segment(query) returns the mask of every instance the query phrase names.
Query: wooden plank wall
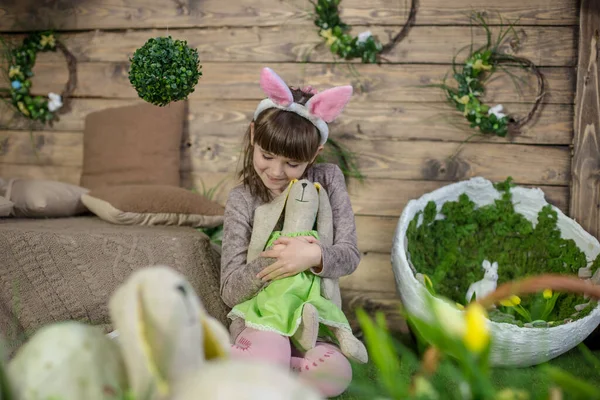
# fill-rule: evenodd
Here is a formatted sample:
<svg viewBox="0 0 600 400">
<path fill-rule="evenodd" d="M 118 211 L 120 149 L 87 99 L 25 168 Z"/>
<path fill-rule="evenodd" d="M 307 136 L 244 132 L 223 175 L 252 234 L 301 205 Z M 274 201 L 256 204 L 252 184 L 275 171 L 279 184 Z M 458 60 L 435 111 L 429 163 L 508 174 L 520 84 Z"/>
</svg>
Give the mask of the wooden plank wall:
<svg viewBox="0 0 600 400">
<path fill-rule="evenodd" d="M 596 237 L 600 237 L 600 100 L 600 90 L 598 57 L 600 21 L 600 3 L 596 1 L 581 0 L 580 15 L 578 56 L 578 71 L 574 118 L 574 132 L 570 212 L 572 217 L 587 231 Z"/>
<path fill-rule="evenodd" d="M 415 26 L 387 57 L 390 61 L 380 66 L 352 63 L 358 75 L 345 63 L 338 63 L 322 45 L 310 15 L 311 7 L 307 0 L 125 0 L 83 1 L 67 0 L 42 2 L 30 0 L 4 2 L 0 7 L 0 31 L 6 40 L 21 39 L 23 32 L 44 28 L 58 28 L 66 45 L 77 58 L 79 79 L 72 110 L 52 127 L 33 132 L 37 156 L 31 149 L 31 139 L 23 124 L 9 120 L 10 110 L 1 108 L 3 145 L 0 154 L 0 176 L 28 176 L 78 183 L 82 159 L 83 117 L 92 111 L 140 101 L 128 81 L 128 57 L 150 37 L 168 34 L 198 48 L 204 73 L 190 100 L 189 130 L 182 145 L 182 178 L 186 187 L 212 186 L 224 178 L 228 181 L 217 194 L 223 202 L 238 162 L 241 137 L 262 94 L 257 82 L 262 66 L 270 66 L 292 85 L 310 84 L 320 89 L 351 82 L 357 92 L 343 116 L 331 128 L 333 135 L 358 154 L 360 166 L 367 178 L 364 184 L 351 182 L 350 191 L 358 228 L 359 246 L 364 256 L 356 274 L 343 280 L 345 298 L 358 305 L 368 302 L 386 307 L 398 304 L 390 261 L 391 241 L 398 218 L 407 201 L 448 183 L 479 175 L 497 181 L 511 175 L 519 184 L 543 187 L 552 203 L 568 212 L 577 56 L 578 8 L 576 0 L 505 0 L 499 3 L 486 0 L 420 0 Z M 516 30 L 522 39 L 518 54 L 533 59 L 547 78 L 547 91 L 542 108 L 534 122 L 525 127 L 522 135 L 511 139 L 488 138 L 467 144 L 453 160 L 449 158 L 472 132 L 459 114 L 449 107 L 438 89 L 421 86 L 441 82 L 456 51 L 471 42 L 472 34 L 477 45 L 484 42 L 483 30 L 469 28 L 467 15 L 474 10 L 486 10 L 491 24 L 499 25 L 501 18 L 519 21 Z M 408 15 L 410 0 L 343 0 L 343 20 L 354 26 L 353 34 L 369 29 L 383 40 L 398 30 Z M 518 94 L 508 76 L 500 74 L 488 84 L 487 103 L 502 104 L 517 116 L 527 112 L 536 94 L 535 77 L 520 73 L 527 86 Z M 34 93 L 60 92 L 68 75 L 62 56 L 42 54 L 35 68 Z"/>
</svg>

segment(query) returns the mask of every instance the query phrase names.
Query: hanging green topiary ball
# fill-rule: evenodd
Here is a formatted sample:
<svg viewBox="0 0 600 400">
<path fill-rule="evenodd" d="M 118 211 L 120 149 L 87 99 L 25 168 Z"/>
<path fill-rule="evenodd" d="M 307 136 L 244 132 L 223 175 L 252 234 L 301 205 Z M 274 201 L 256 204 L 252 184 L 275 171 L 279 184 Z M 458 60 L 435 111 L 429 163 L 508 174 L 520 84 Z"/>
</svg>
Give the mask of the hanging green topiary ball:
<svg viewBox="0 0 600 400">
<path fill-rule="evenodd" d="M 197 50 L 189 47 L 186 41 L 174 40 L 170 37 L 150 38 L 144 45 L 135 51 L 130 61 L 129 79 L 140 97 L 150 103 L 160 106 L 164 106 L 171 102 L 186 99 L 188 95 L 192 93 L 202 73 Z"/>
</svg>

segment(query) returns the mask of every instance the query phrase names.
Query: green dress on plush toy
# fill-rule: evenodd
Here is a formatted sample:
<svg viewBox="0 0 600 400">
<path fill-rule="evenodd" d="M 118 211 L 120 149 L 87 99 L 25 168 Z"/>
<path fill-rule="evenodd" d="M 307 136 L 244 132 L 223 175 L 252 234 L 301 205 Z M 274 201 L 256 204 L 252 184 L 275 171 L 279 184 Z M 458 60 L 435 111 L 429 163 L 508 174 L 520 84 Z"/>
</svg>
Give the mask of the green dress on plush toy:
<svg viewBox="0 0 600 400">
<path fill-rule="evenodd" d="M 275 332 L 285 336 L 293 336 L 300 325 L 304 304 L 311 303 L 318 310 L 320 332 L 326 326 L 350 328 L 348 321 L 341 309 L 321 295 L 321 278 L 306 270 L 296 275 L 273 281 L 252 298 L 235 306 L 230 313 L 230 316 L 244 318 L 246 326 L 256 329 Z M 285 236 L 312 236 L 319 239 L 317 231 L 312 231 L 285 234 Z M 282 236 L 282 231 L 275 231 L 270 236 L 265 248 L 269 248 L 275 240 Z"/>
</svg>

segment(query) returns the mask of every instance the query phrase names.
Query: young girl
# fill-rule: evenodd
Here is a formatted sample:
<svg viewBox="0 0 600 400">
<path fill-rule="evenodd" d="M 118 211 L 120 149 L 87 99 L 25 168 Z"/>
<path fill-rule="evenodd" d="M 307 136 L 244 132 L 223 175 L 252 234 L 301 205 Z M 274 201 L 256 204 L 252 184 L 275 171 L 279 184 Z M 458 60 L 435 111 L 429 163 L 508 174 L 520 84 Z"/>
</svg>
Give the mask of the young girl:
<svg viewBox="0 0 600 400">
<path fill-rule="evenodd" d="M 290 88 L 269 67 L 261 71 L 261 86 L 268 97 L 259 103 L 245 138 L 245 151 L 241 176 L 244 182 L 231 191 L 226 205 L 221 260 L 221 294 L 224 301 L 231 308 L 253 297 L 270 282 L 307 271 L 321 277 L 336 278 L 352 273 L 359 264 L 360 256 L 357 245 L 354 215 L 341 170 L 334 164 L 314 164 L 316 158 L 322 150 L 328 135 L 327 122 L 333 121 L 349 101 L 352 91 L 350 86 L 332 88 L 311 100 L 316 93 L 309 87 L 302 90 Z M 247 263 L 247 254 L 253 227 L 254 211 L 284 191 L 293 179 L 304 179 L 320 183 L 328 193 L 333 216 L 334 238 L 332 246 L 324 246 L 314 237 L 281 237 L 274 242 L 274 246 L 252 262 Z M 301 377 L 315 386 L 327 397 L 339 395 L 348 387 L 352 376 L 350 363 L 335 344 L 320 342 L 304 354 L 295 349 L 288 337 L 269 331 L 236 325 L 244 320 L 236 319 L 231 326 L 234 356 L 262 359 L 298 371 Z"/>
</svg>

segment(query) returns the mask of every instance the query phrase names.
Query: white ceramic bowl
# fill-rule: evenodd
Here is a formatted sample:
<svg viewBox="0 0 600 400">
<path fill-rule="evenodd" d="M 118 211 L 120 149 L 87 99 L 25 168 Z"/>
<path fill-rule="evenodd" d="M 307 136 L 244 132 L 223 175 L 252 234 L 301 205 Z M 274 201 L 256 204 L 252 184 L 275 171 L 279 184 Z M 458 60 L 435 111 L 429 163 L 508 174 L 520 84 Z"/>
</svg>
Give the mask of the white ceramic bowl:
<svg viewBox="0 0 600 400">
<path fill-rule="evenodd" d="M 520 367 L 535 365 L 559 356 L 579 344 L 600 324 L 600 305 L 587 316 L 570 323 L 548 328 L 522 328 L 512 324 L 487 321 L 492 335 L 491 364 L 495 366 Z M 466 193 L 478 206 L 491 204 L 501 196 L 490 181 L 480 177 L 448 185 L 424 195 L 420 198 L 409 202 L 403 211 L 396 229 L 392 251 L 392 265 L 397 287 L 403 304 L 409 312 L 427 320 L 431 318 L 431 310 L 426 307 L 426 296 L 432 297 L 415 278 L 412 267 L 407 258 L 406 230 L 416 213 L 423 210 L 428 202 L 432 200 L 437 204 L 439 212 L 444 202 L 457 200 L 462 193 Z M 564 238 L 573 239 L 581 250 L 586 254 L 588 261 L 594 260 L 600 251 L 600 243 L 573 220 L 565 215 L 558 209 L 553 207 L 557 211 L 558 219 L 557 224 Z M 515 210 L 534 223 L 541 208 L 548 204 L 541 189 L 515 187 L 510 190 Z M 463 311 L 449 307 L 447 311 L 455 314 L 446 318 L 460 318 Z M 433 302 L 442 301 L 434 297 Z"/>
</svg>

